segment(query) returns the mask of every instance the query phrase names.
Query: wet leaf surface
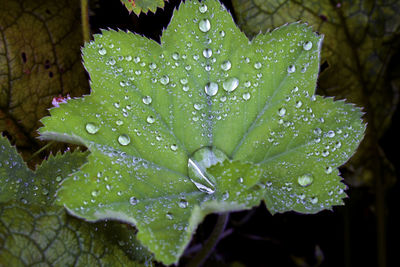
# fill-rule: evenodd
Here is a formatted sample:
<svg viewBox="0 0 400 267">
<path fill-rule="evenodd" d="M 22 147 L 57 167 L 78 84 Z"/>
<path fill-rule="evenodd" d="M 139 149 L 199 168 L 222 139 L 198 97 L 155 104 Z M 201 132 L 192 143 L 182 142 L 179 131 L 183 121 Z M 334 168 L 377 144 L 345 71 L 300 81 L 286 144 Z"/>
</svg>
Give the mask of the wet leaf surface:
<svg viewBox="0 0 400 267">
<path fill-rule="evenodd" d="M 319 56 L 322 37 L 316 34 L 306 24 L 294 23 L 281 27 L 250 42 L 236 26 L 228 12 L 216 1 L 211 0 L 200 3 L 194 1 L 182 4 L 161 39 L 161 44 L 132 33 L 105 31 L 83 49 L 84 64 L 91 76 L 92 94 L 80 99 L 71 99 L 50 111 L 51 116 L 43 119 L 44 127 L 40 129 L 41 138 L 86 145 L 90 151 L 87 164 L 79 171 L 65 180 L 58 194 L 60 200 L 72 214 L 93 221 L 104 219 L 115 219 L 135 224 L 138 229 L 138 239 L 155 254 L 156 259 L 166 264 L 177 262 L 197 226 L 208 213 L 248 209 L 257 205 L 264 199 L 269 210 L 273 213 L 293 210 L 305 213 L 313 213 L 343 203 L 345 185 L 341 183 L 337 168 L 351 157 L 363 136 L 364 130 L 360 110 L 353 105 L 314 95 L 319 66 Z"/>
</svg>

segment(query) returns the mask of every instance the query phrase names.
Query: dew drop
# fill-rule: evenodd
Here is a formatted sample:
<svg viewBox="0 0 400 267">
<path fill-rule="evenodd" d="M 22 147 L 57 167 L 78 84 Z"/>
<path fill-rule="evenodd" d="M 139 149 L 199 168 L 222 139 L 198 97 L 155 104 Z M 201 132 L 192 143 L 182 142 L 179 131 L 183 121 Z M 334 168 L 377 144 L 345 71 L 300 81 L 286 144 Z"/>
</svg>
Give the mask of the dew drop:
<svg viewBox="0 0 400 267">
<path fill-rule="evenodd" d="M 116 61 L 114 59 L 110 59 L 108 62 L 108 64 L 112 66 L 115 65 Z"/>
<path fill-rule="evenodd" d="M 119 126 L 123 125 L 123 121 L 122 120 L 118 120 L 117 119 L 116 124 Z"/>
<path fill-rule="evenodd" d="M 150 63 L 149 66 L 149 68 L 153 70 L 157 68 L 157 65 L 154 63 Z"/>
<path fill-rule="evenodd" d="M 143 103 L 147 105 L 151 104 L 152 100 L 153 99 L 149 96 L 144 96 L 142 99 Z"/>
<path fill-rule="evenodd" d="M 129 144 L 130 142 L 130 138 L 127 134 L 123 134 L 118 137 L 118 141 L 121 145 L 125 146 Z"/>
<path fill-rule="evenodd" d="M 179 147 L 175 144 L 172 144 L 170 147 L 172 151 L 176 151 L 178 148 Z"/>
<path fill-rule="evenodd" d="M 211 26 L 210 21 L 207 19 L 202 19 L 199 23 L 199 27 L 200 31 L 204 32 L 208 32 L 210 30 Z"/>
<path fill-rule="evenodd" d="M 227 71 L 231 69 L 231 62 L 228 60 L 224 61 L 221 65 L 221 69 L 225 71 Z"/>
<path fill-rule="evenodd" d="M 287 69 L 287 72 L 290 74 L 295 72 L 296 71 L 296 67 L 294 65 L 290 65 Z"/>
<path fill-rule="evenodd" d="M 237 88 L 239 84 L 239 80 L 237 78 L 233 77 L 230 78 L 223 82 L 223 89 L 228 92 L 232 92 L 233 91 Z"/>
<path fill-rule="evenodd" d="M 180 199 L 179 203 L 178 201 L 178 206 L 181 208 L 187 208 L 188 206 L 188 201 L 185 199 Z"/>
<path fill-rule="evenodd" d="M 125 60 L 129 62 L 130 61 L 132 60 L 132 56 L 129 55 L 125 57 Z"/>
<path fill-rule="evenodd" d="M 328 137 L 333 138 L 335 136 L 335 132 L 331 130 L 332 131 L 328 131 L 327 134 Z"/>
<path fill-rule="evenodd" d="M 99 130 L 100 127 L 98 126 L 94 123 L 87 123 L 85 127 L 87 132 L 90 134 L 96 134 Z"/>
<path fill-rule="evenodd" d="M 247 101 L 247 99 L 248 101 L 251 97 L 250 93 L 246 92 L 248 93 L 244 93 L 242 96 L 243 99 Z"/>
<path fill-rule="evenodd" d="M 134 204 L 135 206 L 138 202 L 137 198 L 133 197 L 130 197 L 129 202 L 130 204 L 134 206 Z"/>
<path fill-rule="evenodd" d="M 301 101 L 297 101 L 295 105 L 296 108 L 300 108 L 302 106 L 302 102 Z"/>
<path fill-rule="evenodd" d="M 207 5 L 201 5 L 199 8 L 200 13 L 205 13 L 206 12 L 208 8 L 207 9 Z"/>
<path fill-rule="evenodd" d="M 314 134 L 319 135 L 323 132 L 322 131 L 320 128 L 315 128 L 314 130 Z"/>
<path fill-rule="evenodd" d="M 136 56 L 134 59 L 135 64 L 136 63 L 139 63 L 141 59 L 139 58 L 141 57 Z"/>
<path fill-rule="evenodd" d="M 175 52 L 172 54 L 172 58 L 175 60 L 178 60 L 179 58 L 179 53 Z"/>
<path fill-rule="evenodd" d="M 173 217 L 172 213 L 168 213 L 170 212 L 166 213 L 166 218 L 170 220 L 174 219 L 173 218 Z"/>
<path fill-rule="evenodd" d="M 312 42 L 308 41 L 303 44 L 303 49 L 307 51 L 311 49 L 313 45 Z"/>
<path fill-rule="evenodd" d="M 286 112 L 286 109 L 284 108 L 280 108 L 278 111 L 278 115 L 282 117 L 285 116 Z"/>
<path fill-rule="evenodd" d="M 203 56 L 206 58 L 210 58 L 212 55 L 212 50 L 208 48 L 207 48 L 203 50 Z"/>
<path fill-rule="evenodd" d="M 244 180 L 243 177 L 239 177 L 238 179 L 238 183 L 242 184 Z"/>
<path fill-rule="evenodd" d="M 146 120 L 147 122 L 151 124 L 155 122 L 155 118 L 152 116 L 148 116 Z"/>
<path fill-rule="evenodd" d="M 313 204 L 317 204 L 318 202 L 318 198 L 316 197 L 312 197 L 310 200 L 311 203 Z"/>
<path fill-rule="evenodd" d="M 218 84 L 214 82 L 210 82 L 206 84 L 205 89 L 205 93 L 210 96 L 213 96 L 217 94 L 218 90 Z"/>
<path fill-rule="evenodd" d="M 93 197 L 97 197 L 100 193 L 100 191 L 99 190 L 95 190 L 91 192 L 91 194 Z"/>
<path fill-rule="evenodd" d="M 321 154 L 324 158 L 325 157 L 329 156 L 329 151 L 328 150 L 324 150 Z"/>
<path fill-rule="evenodd" d="M 262 66 L 263 65 L 259 62 L 257 62 L 254 64 L 254 68 L 256 69 L 260 69 Z"/>
<path fill-rule="evenodd" d="M 169 83 L 169 77 L 166 75 L 165 75 L 161 77 L 160 80 L 161 84 L 166 85 Z"/>
<path fill-rule="evenodd" d="M 306 175 L 299 176 L 297 180 L 298 184 L 303 187 L 306 187 L 312 184 L 313 180 L 313 179 L 312 175 L 308 174 L 304 174 Z"/>
<path fill-rule="evenodd" d="M 332 173 L 333 169 L 331 166 L 328 166 L 328 168 L 327 166 L 325 170 L 326 174 L 328 174 Z"/>
<path fill-rule="evenodd" d="M 98 53 L 101 55 L 105 55 L 107 52 L 105 48 L 102 48 L 98 50 Z"/>
</svg>

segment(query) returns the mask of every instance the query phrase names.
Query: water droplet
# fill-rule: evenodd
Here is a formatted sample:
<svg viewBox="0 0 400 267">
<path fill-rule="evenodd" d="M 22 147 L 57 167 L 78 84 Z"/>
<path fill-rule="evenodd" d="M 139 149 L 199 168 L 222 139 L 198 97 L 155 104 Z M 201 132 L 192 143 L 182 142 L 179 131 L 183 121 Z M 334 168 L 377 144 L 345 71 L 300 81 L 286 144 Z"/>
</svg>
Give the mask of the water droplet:
<svg viewBox="0 0 400 267">
<path fill-rule="evenodd" d="M 132 56 L 129 55 L 125 57 L 125 60 L 129 62 L 130 61 L 132 60 Z"/>
<path fill-rule="evenodd" d="M 327 157 L 329 155 L 329 151 L 328 150 L 324 150 L 321 154 L 323 157 Z"/>
<path fill-rule="evenodd" d="M 134 59 L 135 64 L 136 63 L 139 63 L 141 59 L 139 58 L 141 57 L 136 56 Z"/>
<path fill-rule="evenodd" d="M 115 65 L 116 62 L 113 58 L 109 60 L 108 63 L 108 64 L 112 66 Z"/>
<path fill-rule="evenodd" d="M 147 122 L 151 124 L 155 122 L 155 118 L 151 116 L 148 116 L 146 120 Z"/>
<path fill-rule="evenodd" d="M 55 180 L 57 181 L 55 182 L 59 182 L 63 179 L 62 178 L 61 176 L 57 176 Z M 0 167 L 1 167 L 1 166 L 0 165 Z"/>
<path fill-rule="evenodd" d="M 342 145 L 340 141 L 337 141 L 335 145 L 336 150 L 337 149 L 341 148 Z"/>
<path fill-rule="evenodd" d="M 217 94 L 218 90 L 218 84 L 214 82 L 210 82 L 206 84 L 205 89 L 205 93 L 210 96 L 213 96 Z"/>
<path fill-rule="evenodd" d="M 229 71 L 227 70 L 231 69 L 231 62 L 228 60 L 224 61 L 221 65 L 221 68 L 225 71 Z"/>
<path fill-rule="evenodd" d="M 166 218 L 170 220 L 174 219 L 173 218 L 173 217 L 172 213 L 168 213 L 170 212 L 166 213 Z"/>
<path fill-rule="evenodd" d="M 165 75 L 161 77 L 160 80 L 161 84 L 166 85 L 169 83 L 169 77 L 166 75 Z"/>
<path fill-rule="evenodd" d="M 208 48 L 207 48 L 203 50 L 203 56 L 206 58 L 210 58 L 212 55 L 212 50 Z"/>
<path fill-rule="evenodd" d="M 247 99 L 248 101 L 251 97 L 250 93 L 246 92 L 248 93 L 244 93 L 242 96 L 243 99 L 247 101 Z"/>
<path fill-rule="evenodd" d="M 123 134 L 118 137 L 118 141 L 121 145 L 125 146 L 129 144 L 130 142 L 130 138 L 127 134 Z"/>
<path fill-rule="evenodd" d="M 282 117 L 285 116 L 286 112 L 286 109 L 284 108 L 280 108 L 278 111 L 278 115 Z"/>
<path fill-rule="evenodd" d="M 199 23 L 199 29 L 203 32 L 208 32 L 210 30 L 211 26 L 210 21 L 207 19 L 202 19 Z"/>
<path fill-rule="evenodd" d="M 237 88 L 239 84 L 239 80 L 237 78 L 233 77 L 230 78 L 223 82 L 223 89 L 228 92 L 232 92 L 233 91 Z"/>
<path fill-rule="evenodd" d="M 313 45 L 312 42 L 308 41 L 303 44 L 303 49 L 307 51 L 311 49 Z"/>
<path fill-rule="evenodd" d="M 311 203 L 313 204 L 317 204 L 318 202 L 318 198 L 316 197 L 312 197 L 310 200 Z"/>
<path fill-rule="evenodd" d="M 97 197 L 100 193 L 100 191 L 99 190 L 95 190 L 91 192 L 91 194 L 93 197 Z"/>
<path fill-rule="evenodd" d="M 130 204 L 134 206 L 135 205 L 139 202 L 138 201 L 135 197 L 130 197 L 129 202 Z"/>
<path fill-rule="evenodd" d="M 123 121 L 122 120 L 118 120 L 117 119 L 116 124 L 119 126 L 123 125 Z"/>
<path fill-rule="evenodd" d="M 335 132 L 331 130 L 332 131 L 328 131 L 327 134 L 328 137 L 333 138 L 335 136 Z"/>
<path fill-rule="evenodd" d="M 179 58 L 179 53 L 175 52 L 172 54 L 172 58 L 175 60 L 178 60 Z"/>
<path fill-rule="evenodd" d="M 244 181 L 243 177 L 239 177 L 238 179 L 238 183 L 242 184 Z"/>
<path fill-rule="evenodd" d="M 172 151 L 176 151 L 178 148 L 179 147 L 175 144 L 172 144 L 170 147 Z"/>
<path fill-rule="evenodd" d="M 98 50 L 98 53 L 101 55 L 105 55 L 107 52 L 105 48 L 102 48 Z"/>
<path fill-rule="evenodd" d="M 194 107 L 196 110 L 201 110 L 203 107 L 203 105 L 201 104 L 196 103 L 195 102 Z"/>
<path fill-rule="evenodd" d="M 157 65 L 155 63 L 151 63 L 150 65 L 149 63 L 149 68 L 153 70 L 157 68 Z"/>
<path fill-rule="evenodd" d="M 315 128 L 314 130 L 314 134 L 319 135 L 323 132 L 322 131 L 320 128 Z"/>
<path fill-rule="evenodd" d="M 200 13 L 205 13 L 207 10 L 207 5 L 201 5 L 199 8 Z"/>
<path fill-rule="evenodd" d="M 147 105 L 148 105 L 152 102 L 152 98 L 149 96 L 144 96 L 142 99 L 143 103 Z"/>
<path fill-rule="evenodd" d="M 333 169 L 331 166 L 328 166 L 328 168 L 327 166 L 325 170 L 326 174 L 328 174 L 332 173 Z"/>
<path fill-rule="evenodd" d="M 294 65 L 290 65 L 287 69 L 287 72 L 290 74 L 295 72 L 296 71 L 296 67 Z"/>
<path fill-rule="evenodd" d="M 185 199 L 180 199 L 179 203 L 178 201 L 178 206 L 181 208 L 187 208 L 188 206 L 188 201 Z"/>
<path fill-rule="evenodd" d="M 297 181 L 300 186 L 305 187 L 306 187 L 312 184 L 313 180 L 313 176 L 310 174 L 305 174 L 303 175 L 298 177 Z"/>
<path fill-rule="evenodd" d="M 302 106 L 302 102 L 301 101 L 297 101 L 295 106 L 296 108 L 300 108 Z"/>
<path fill-rule="evenodd" d="M 260 69 L 262 66 L 263 65 L 259 62 L 257 62 L 254 64 L 254 68 L 256 69 Z"/>
<path fill-rule="evenodd" d="M 244 84 L 245 87 L 247 88 L 251 86 L 251 82 L 250 81 L 246 81 Z"/>
<path fill-rule="evenodd" d="M 87 132 L 90 134 L 96 134 L 99 130 L 101 128 L 94 123 L 87 123 L 85 127 Z"/>
</svg>

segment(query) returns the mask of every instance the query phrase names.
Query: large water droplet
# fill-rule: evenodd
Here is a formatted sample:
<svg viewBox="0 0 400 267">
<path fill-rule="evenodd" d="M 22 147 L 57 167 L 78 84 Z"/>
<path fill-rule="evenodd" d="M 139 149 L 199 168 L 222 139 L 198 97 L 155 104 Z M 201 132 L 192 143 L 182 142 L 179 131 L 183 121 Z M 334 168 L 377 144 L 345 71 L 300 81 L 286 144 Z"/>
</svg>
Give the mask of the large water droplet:
<svg viewBox="0 0 400 267">
<path fill-rule="evenodd" d="M 169 83 L 169 77 L 166 75 L 165 75 L 161 77 L 160 80 L 161 84 L 166 85 Z"/>
<path fill-rule="evenodd" d="M 90 134 L 96 134 L 99 130 L 100 127 L 98 126 L 94 123 L 87 123 L 85 127 L 87 132 Z"/>
<path fill-rule="evenodd" d="M 175 52 L 172 54 L 172 58 L 175 60 L 178 60 L 179 58 L 179 53 Z"/>
<path fill-rule="evenodd" d="M 303 44 L 303 49 L 307 51 L 311 49 L 313 45 L 312 42 L 308 41 Z"/>
<path fill-rule="evenodd" d="M 223 162 L 227 157 L 223 152 L 215 148 L 207 147 L 203 147 L 194 152 L 191 156 L 188 161 L 188 171 L 189 177 L 191 181 L 200 191 L 209 194 L 215 193 L 215 179 L 212 175 L 207 172 L 207 168 L 208 168 L 220 162 Z"/>
<path fill-rule="evenodd" d="M 233 91 L 237 88 L 239 84 L 239 80 L 237 78 L 233 77 L 230 78 L 223 82 L 223 89 L 228 92 L 232 92 Z"/>
<path fill-rule="evenodd" d="M 305 174 L 303 175 L 298 177 L 297 181 L 300 186 L 305 187 L 306 187 L 312 184 L 313 180 L 313 176 L 310 174 Z"/>
<path fill-rule="evenodd" d="M 129 144 L 130 142 L 130 138 L 127 134 L 123 134 L 118 137 L 118 141 L 121 145 L 125 146 Z"/>
<path fill-rule="evenodd" d="M 207 19 L 202 19 L 201 21 L 200 19 L 199 25 L 199 29 L 203 32 L 208 32 L 210 30 L 211 26 L 210 21 Z"/>
<path fill-rule="evenodd" d="M 170 147 L 172 151 L 176 151 L 178 148 L 179 147 L 175 144 L 172 144 Z"/>
<path fill-rule="evenodd" d="M 296 71 L 296 67 L 294 65 L 290 65 L 287 69 L 287 72 L 290 74 L 295 72 Z"/>
<path fill-rule="evenodd" d="M 206 58 L 210 58 L 212 55 L 212 50 L 208 48 L 207 48 L 203 50 L 203 56 Z"/>
<path fill-rule="evenodd" d="M 143 103 L 147 105 L 148 105 L 152 102 L 152 98 L 149 96 L 144 96 L 142 99 Z"/>
<path fill-rule="evenodd" d="M 221 68 L 225 71 L 229 71 L 227 70 L 231 69 L 231 62 L 228 60 L 224 61 L 221 65 Z"/>
<path fill-rule="evenodd" d="M 210 82 L 206 84 L 205 89 L 205 93 L 210 96 L 213 96 L 217 94 L 218 90 L 218 84 L 214 82 Z"/>
</svg>

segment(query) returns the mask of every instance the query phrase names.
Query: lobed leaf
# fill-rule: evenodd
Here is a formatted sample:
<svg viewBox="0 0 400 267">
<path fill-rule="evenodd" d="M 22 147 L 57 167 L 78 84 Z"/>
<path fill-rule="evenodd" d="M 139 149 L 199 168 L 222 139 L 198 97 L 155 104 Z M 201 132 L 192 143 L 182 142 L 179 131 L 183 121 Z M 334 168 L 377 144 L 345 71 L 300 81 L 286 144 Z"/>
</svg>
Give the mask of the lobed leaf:
<svg viewBox="0 0 400 267">
<path fill-rule="evenodd" d="M 121 1 L 125 6 L 128 10 L 130 12 L 134 11 L 133 12 L 137 15 L 138 15 L 142 12 L 146 13 L 150 11 L 154 13 L 156 12 L 157 8 L 163 8 L 166 0 L 121 0 Z"/>
<path fill-rule="evenodd" d="M 76 170 L 85 162 L 88 153 L 78 152 L 59 154 L 52 156 L 34 171 L 28 169 L 20 156 L 4 137 L 0 137 L 0 265 L 15 266 L 27 265 L 60 266 L 112 266 L 142 266 L 142 263 L 151 259 L 151 254 L 138 243 L 132 228 L 118 223 L 106 223 L 92 224 L 81 221 L 68 215 L 64 208 L 54 205 L 55 193 L 59 183 L 68 175 Z"/>
<path fill-rule="evenodd" d="M 60 200 L 72 214 L 93 221 L 104 219 L 115 219 L 136 224 L 139 240 L 155 254 L 156 259 L 166 264 L 177 262 L 196 227 L 207 213 L 247 209 L 258 205 L 263 198 L 272 213 L 293 210 L 306 213 L 313 213 L 342 203 L 345 186 L 341 183 L 337 168 L 353 154 L 363 136 L 364 129 L 359 109 L 351 105 L 314 95 L 319 65 L 319 55 L 322 37 L 315 34 L 308 26 L 298 23 L 286 25 L 250 41 L 241 33 L 224 7 L 214 0 L 201 2 L 189 1 L 181 5 L 161 39 L 161 45 L 136 34 L 112 31 L 105 31 L 83 49 L 84 64 L 90 74 L 92 91 L 91 95 L 69 101 L 51 110 L 51 116 L 43 119 L 44 127 L 40 129 L 42 138 L 76 143 L 86 145 L 91 152 L 86 165 L 72 177 L 65 180 L 58 194 Z"/>
</svg>

